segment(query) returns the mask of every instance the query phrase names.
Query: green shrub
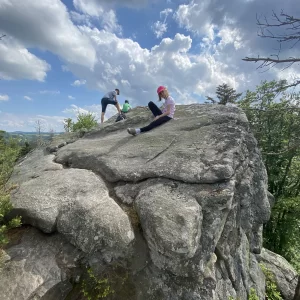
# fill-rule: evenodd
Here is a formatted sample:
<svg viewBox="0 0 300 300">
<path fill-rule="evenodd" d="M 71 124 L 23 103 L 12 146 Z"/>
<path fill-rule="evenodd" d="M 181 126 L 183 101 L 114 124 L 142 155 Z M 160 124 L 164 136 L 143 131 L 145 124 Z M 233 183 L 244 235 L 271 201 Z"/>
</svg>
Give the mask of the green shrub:
<svg viewBox="0 0 300 300">
<path fill-rule="evenodd" d="M 7 232 L 10 229 L 18 227 L 21 225 L 21 218 L 17 217 L 13 219 L 8 222 L 5 221 L 5 215 L 6 215 L 11 211 L 12 207 L 11 203 L 10 202 L 10 197 L 8 193 L 4 193 L 2 192 L 4 191 L 0 192 L 0 248 L 4 246 L 4 245 L 8 243 Z"/>
<path fill-rule="evenodd" d="M 274 276 L 270 270 L 263 264 L 260 264 L 260 266 L 265 276 L 266 284 L 266 299 L 271 300 L 281 300 L 283 299 L 279 291 L 275 282 Z"/>
<path fill-rule="evenodd" d="M 258 297 L 254 288 L 252 288 L 250 289 L 249 300 L 259 300 L 259 297 Z"/>
<path fill-rule="evenodd" d="M 9 194 L 10 190 L 5 186 L 12 172 L 17 159 L 21 152 L 21 147 L 18 140 L 13 138 L 6 140 L 4 131 L 0 131 L 0 248 L 4 246 L 8 242 L 7 233 L 9 229 L 17 227 L 21 225 L 21 221 L 20 217 L 15 218 L 7 222 L 5 216 L 9 213 L 12 208 L 10 201 L 10 196 Z"/>
<path fill-rule="evenodd" d="M 81 284 L 81 292 L 84 298 L 88 300 L 109 299 L 133 299 L 135 296 L 135 288 L 127 270 L 115 262 L 111 266 L 106 266 L 102 273 L 97 277 L 92 270 L 93 269 L 88 269 Z M 72 299 L 72 295 L 68 295 L 70 297 L 66 299 Z"/>
<path fill-rule="evenodd" d="M 72 125 L 72 131 L 76 131 L 89 130 L 97 126 L 97 122 L 95 116 L 91 113 L 79 113 L 77 117 L 77 122 Z"/>
</svg>

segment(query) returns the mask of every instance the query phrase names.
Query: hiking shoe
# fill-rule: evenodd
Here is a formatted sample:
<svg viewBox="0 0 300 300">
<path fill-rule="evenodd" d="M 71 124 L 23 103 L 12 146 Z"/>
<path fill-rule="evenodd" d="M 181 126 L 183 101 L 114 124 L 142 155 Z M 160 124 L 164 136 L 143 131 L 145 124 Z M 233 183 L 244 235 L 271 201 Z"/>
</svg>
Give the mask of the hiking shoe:
<svg viewBox="0 0 300 300">
<path fill-rule="evenodd" d="M 135 136 L 137 134 L 135 129 L 133 128 L 127 128 L 127 132 L 132 135 Z"/>
</svg>

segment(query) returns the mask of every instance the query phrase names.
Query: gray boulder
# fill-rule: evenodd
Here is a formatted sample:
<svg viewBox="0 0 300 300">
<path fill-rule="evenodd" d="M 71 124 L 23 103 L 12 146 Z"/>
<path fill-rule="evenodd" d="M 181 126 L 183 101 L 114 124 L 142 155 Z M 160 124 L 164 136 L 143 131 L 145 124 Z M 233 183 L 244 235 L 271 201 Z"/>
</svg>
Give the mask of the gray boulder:
<svg viewBox="0 0 300 300">
<path fill-rule="evenodd" d="M 285 300 L 294 300 L 294 297 L 298 280 L 298 275 L 296 271 L 284 258 L 279 255 L 268 250 L 263 248 L 262 252 L 258 257 L 259 262 L 265 266 L 269 270 L 270 270 L 274 277 L 276 285 L 277 285 L 278 289 Z"/>
<path fill-rule="evenodd" d="M 127 252 L 134 238 L 134 234 L 127 215 L 123 211 L 109 195 L 105 183 L 91 171 L 74 169 L 65 169 L 57 171 L 49 171 L 45 172 L 38 177 L 25 182 L 11 194 L 11 201 L 14 207 L 13 214 L 22 216 L 23 223 L 32 225 L 47 233 L 58 231 L 67 237 L 70 242 L 86 253 L 92 253 L 96 251 L 100 251 L 110 253 L 110 256 L 118 256 Z"/>
<path fill-rule="evenodd" d="M 24 228 L 21 239 L 17 244 L 8 248 L 4 253 L 4 261 L 2 261 L 0 269 L 0 299 L 5 300 L 19 300 L 26 299 L 35 300 L 40 299 L 57 300 L 64 299 L 72 289 L 71 281 L 75 280 L 80 272 L 79 265 L 81 257 L 81 252 L 67 242 L 58 234 L 48 236 L 33 228 Z M 50 297 L 50 293 L 56 295 L 56 297 Z"/>
</svg>

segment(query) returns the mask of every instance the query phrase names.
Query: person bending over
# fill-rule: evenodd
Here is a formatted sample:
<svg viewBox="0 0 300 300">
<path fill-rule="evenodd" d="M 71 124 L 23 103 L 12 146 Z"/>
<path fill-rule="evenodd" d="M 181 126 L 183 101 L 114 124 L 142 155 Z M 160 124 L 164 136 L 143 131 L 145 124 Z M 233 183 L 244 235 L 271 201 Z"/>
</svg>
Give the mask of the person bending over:
<svg viewBox="0 0 300 300">
<path fill-rule="evenodd" d="M 109 92 L 103 96 L 102 100 L 101 101 L 102 108 L 101 119 L 101 123 L 105 122 L 104 121 L 104 117 L 106 110 L 108 104 L 112 104 L 113 105 L 117 108 L 119 115 L 121 115 L 121 110 L 119 104 L 117 100 L 117 95 L 121 94 L 120 93 L 119 89 L 115 89 L 114 91 Z"/>
<path fill-rule="evenodd" d="M 173 119 L 175 110 L 175 102 L 173 98 L 169 95 L 167 88 L 163 86 L 159 86 L 157 90 L 157 92 L 160 102 L 163 98 L 165 102 L 163 110 L 162 112 L 151 100 L 148 104 L 149 109 L 150 109 L 154 116 L 155 117 L 153 122 L 146 126 L 141 128 L 128 128 L 127 130 L 129 134 L 134 135 L 140 134 L 141 132 L 145 132 L 150 130 L 167 122 L 172 119 Z"/>
</svg>

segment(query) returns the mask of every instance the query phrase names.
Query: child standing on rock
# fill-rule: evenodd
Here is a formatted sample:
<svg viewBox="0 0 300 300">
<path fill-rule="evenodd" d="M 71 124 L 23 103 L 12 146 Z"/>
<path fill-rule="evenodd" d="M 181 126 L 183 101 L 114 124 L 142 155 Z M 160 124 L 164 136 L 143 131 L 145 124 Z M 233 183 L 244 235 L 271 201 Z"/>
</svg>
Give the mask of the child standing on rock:
<svg viewBox="0 0 300 300">
<path fill-rule="evenodd" d="M 175 102 L 173 98 L 169 95 L 167 88 L 163 86 L 159 86 L 157 90 L 157 92 L 160 102 L 163 98 L 165 100 L 165 104 L 162 112 L 151 100 L 148 104 L 148 106 L 155 118 L 153 122 L 152 122 L 148 125 L 142 128 L 129 128 L 127 129 L 128 133 L 132 135 L 136 135 L 142 132 L 145 132 L 150 130 L 163 124 L 172 119 L 173 119 L 175 110 Z"/>
</svg>

